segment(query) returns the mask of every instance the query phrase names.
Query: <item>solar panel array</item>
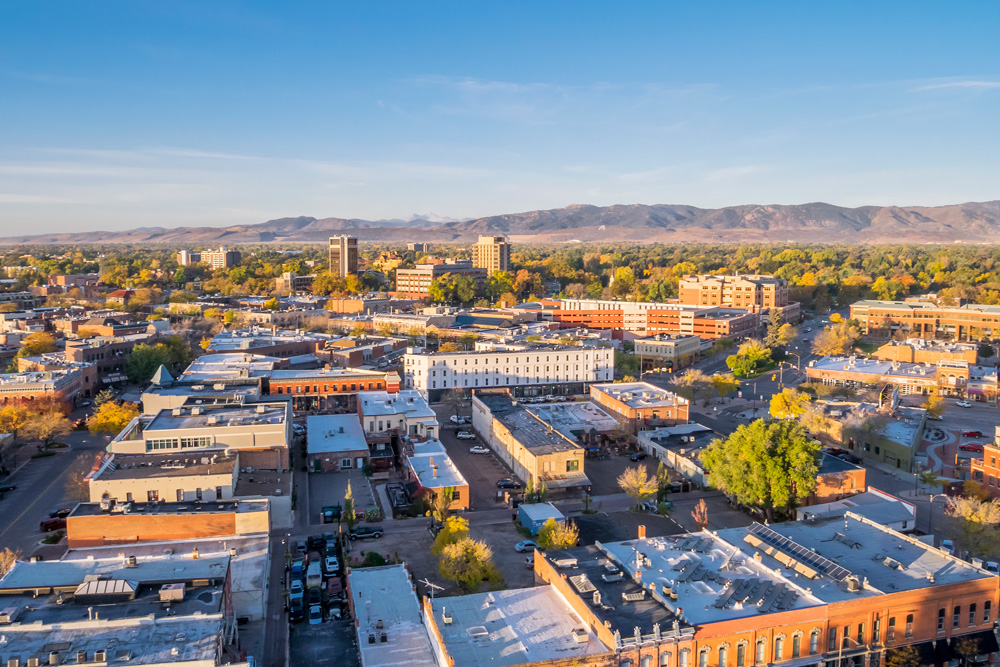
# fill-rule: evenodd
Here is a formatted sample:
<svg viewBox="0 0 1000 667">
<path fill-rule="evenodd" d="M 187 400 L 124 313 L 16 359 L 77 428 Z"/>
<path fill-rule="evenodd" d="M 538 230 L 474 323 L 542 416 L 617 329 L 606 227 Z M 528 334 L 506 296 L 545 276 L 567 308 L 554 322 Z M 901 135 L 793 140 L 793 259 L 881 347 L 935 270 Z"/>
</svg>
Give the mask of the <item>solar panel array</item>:
<svg viewBox="0 0 1000 667">
<path fill-rule="evenodd" d="M 765 543 L 779 550 L 803 564 L 837 581 L 844 581 L 851 573 L 847 569 L 780 534 L 768 527 L 761 524 L 753 524 L 749 529 L 749 533 L 753 535 Z"/>
</svg>

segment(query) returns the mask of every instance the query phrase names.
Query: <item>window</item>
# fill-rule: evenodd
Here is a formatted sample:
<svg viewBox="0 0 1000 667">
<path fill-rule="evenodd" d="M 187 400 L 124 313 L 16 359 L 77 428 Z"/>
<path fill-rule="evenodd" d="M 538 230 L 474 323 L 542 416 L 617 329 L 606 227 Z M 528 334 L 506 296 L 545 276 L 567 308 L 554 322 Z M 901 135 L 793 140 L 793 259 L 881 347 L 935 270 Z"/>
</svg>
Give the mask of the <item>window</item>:
<svg viewBox="0 0 1000 667">
<path fill-rule="evenodd" d="M 349 458 L 342 458 L 340 462 L 340 468 L 344 469 L 348 469 L 353 467 L 353 459 Z"/>
<path fill-rule="evenodd" d="M 880 642 L 881 638 L 881 622 L 879 617 L 875 617 L 873 625 L 873 642 L 876 643 Z"/>
<path fill-rule="evenodd" d="M 801 635 L 797 634 L 793 636 L 792 651 L 792 658 L 796 658 L 800 657 L 801 653 Z"/>
<path fill-rule="evenodd" d="M 579 470 L 579 463 L 580 463 L 578 459 L 572 459 L 566 461 L 566 472 L 574 472 Z"/>
<path fill-rule="evenodd" d="M 179 502 L 183 502 L 184 498 L 184 491 L 181 489 L 177 489 L 176 492 L 176 501 Z"/>
<path fill-rule="evenodd" d="M 913 627 L 913 614 L 908 614 L 906 618 L 905 637 L 908 638 L 912 638 L 913 634 L 912 635 Z"/>
<path fill-rule="evenodd" d="M 212 437 L 203 436 L 201 437 L 184 437 L 180 438 L 180 448 L 189 448 L 208 447 L 212 445 Z"/>
<path fill-rule="evenodd" d="M 784 657 L 784 637 L 777 637 L 775 640 L 774 653 L 773 657 L 775 661 L 782 660 Z"/>
<path fill-rule="evenodd" d="M 679 652 L 679 667 L 690 667 L 689 661 L 690 655 L 690 649 L 684 649 Z"/>
<path fill-rule="evenodd" d="M 759 639 L 756 644 L 756 655 L 755 659 L 757 663 L 763 663 L 765 659 L 766 644 L 764 639 Z"/>
<path fill-rule="evenodd" d="M 641 657 L 640 662 L 640 667 L 652 667 L 652 657 L 648 655 Z"/>
<path fill-rule="evenodd" d="M 953 613 L 953 629 L 958 629 L 960 626 L 961 606 L 954 606 Z"/>
<path fill-rule="evenodd" d="M 891 617 L 889 620 L 888 625 L 886 638 L 888 642 L 892 642 L 895 637 L 895 617 Z"/>
<path fill-rule="evenodd" d="M 989 623 L 991 620 L 991 600 L 987 600 L 984 602 L 983 617 L 983 623 Z"/>
<path fill-rule="evenodd" d="M 976 625 L 976 617 L 977 607 L 976 603 L 971 603 L 969 607 L 969 615 L 968 617 L 969 619 L 968 623 L 970 627 Z"/>
<path fill-rule="evenodd" d="M 746 667 L 745 663 L 746 661 L 746 644 L 740 644 L 737 646 L 736 661 L 736 667 Z"/>
<path fill-rule="evenodd" d="M 939 608 L 937 620 L 937 632 L 944 632 L 945 614 L 945 608 Z M 911 633 L 907 632 L 908 636 Z"/>
<path fill-rule="evenodd" d="M 456 501 L 460 500 L 460 492 L 458 489 L 454 489 L 452 495 L 452 501 Z"/>
<path fill-rule="evenodd" d="M 837 630 L 835 627 L 831 627 L 829 631 L 828 651 L 837 651 Z"/>
<path fill-rule="evenodd" d="M 158 491 L 154 490 L 148 490 L 147 493 L 147 502 L 158 502 Z"/>
<path fill-rule="evenodd" d="M 671 659 L 673 654 L 669 652 L 665 652 L 660 654 L 660 663 L 661 667 L 669 667 L 672 663 Z"/>
<path fill-rule="evenodd" d="M 201 488 L 196 488 L 196 499 L 200 501 L 203 500 L 203 493 Z"/>
<path fill-rule="evenodd" d="M 222 487 L 218 485 L 215 489 L 215 499 L 218 500 L 222 499 Z"/>
<path fill-rule="evenodd" d="M 810 644 L 809 651 L 811 656 L 818 653 L 818 648 L 820 636 L 820 630 L 813 630 L 810 635 Z"/>
<path fill-rule="evenodd" d="M 849 643 L 850 639 L 850 625 L 844 626 L 842 639 L 841 641 L 843 649 L 849 649 L 850 647 Z"/>
<path fill-rule="evenodd" d="M 708 661 L 709 651 L 707 648 L 701 650 L 699 654 L 699 658 L 698 667 L 708 667 Z"/>
<path fill-rule="evenodd" d="M 126 495 L 126 501 L 128 502 L 132 502 L 133 500 L 133 496 L 132 492 L 127 492 Z M 974 604 L 973 607 L 975 606 Z"/>
<path fill-rule="evenodd" d="M 856 644 L 860 645 L 865 643 L 864 634 L 865 627 L 863 622 L 858 625 Z"/>
<path fill-rule="evenodd" d="M 718 667 L 726 667 L 728 660 L 728 647 L 724 646 L 720 646 L 718 650 L 718 661 L 717 663 Z"/>
<path fill-rule="evenodd" d="M 152 450 L 175 449 L 177 446 L 177 439 L 171 438 L 167 438 L 165 439 L 151 439 L 147 441 L 147 449 Z"/>
</svg>

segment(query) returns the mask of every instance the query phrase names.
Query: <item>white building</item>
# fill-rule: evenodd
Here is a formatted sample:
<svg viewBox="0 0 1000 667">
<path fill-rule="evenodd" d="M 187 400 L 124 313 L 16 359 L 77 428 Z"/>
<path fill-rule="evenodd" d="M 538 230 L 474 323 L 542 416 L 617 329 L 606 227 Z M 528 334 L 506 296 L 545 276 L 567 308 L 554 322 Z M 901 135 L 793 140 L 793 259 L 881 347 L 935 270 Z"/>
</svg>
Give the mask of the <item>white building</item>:
<svg viewBox="0 0 1000 667">
<path fill-rule="evenodd" d="M 384 391 L 375 391 L 357 392 L 358 410 L 366 437 L 395 431 L 398 435 L 407 435 L 414 439 L 432 439 L 437 437 L 439 424 L 435 413 L 428 405 L 425 399 L 416 390 L 404 390 L 397 393 L 391 393 Z"/>
<path fill-rule="evenodd" d="M 431 401 L 437 400 L 446 390 L 456 389 L 464 391 L 475 389 L 509 387 L 519 396 L 583 393 L 590 383 L 613 381 L 614 372 L 614 350 L 609 348 L 570 346 L 538 346 L 521 350 L 503 350 L 436 353 L 422 351 L 418 348 L 410 348 L 404 358 L 403 378 L 405 387 L 417 390 Z"/>
</svg>

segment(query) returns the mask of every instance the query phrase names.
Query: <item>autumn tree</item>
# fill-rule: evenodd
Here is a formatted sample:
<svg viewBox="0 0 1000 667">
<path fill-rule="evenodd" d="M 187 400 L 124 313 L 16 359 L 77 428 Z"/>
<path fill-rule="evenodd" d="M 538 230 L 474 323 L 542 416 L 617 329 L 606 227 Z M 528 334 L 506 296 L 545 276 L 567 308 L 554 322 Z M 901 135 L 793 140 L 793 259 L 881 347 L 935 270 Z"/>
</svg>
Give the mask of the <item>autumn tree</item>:
<svg viewBox="0 0 1000 667">
<path fill-rule="evenodd" d="M 631 468 L 626 468 L 623 472 L 617 479 L 619 486 L 623 492 L 635 500 L 637 508 L 644 501 L 652 497 L 657 493 L 658 485 L 656 477 L 648 474 L 643 466 L 638 465 Z"/>
<path fill-rule="evenodd" d="M 698 531 L 704 530 L 708 524 L 708 508 L 703 497 L 696 505 L 694 509 L 691 513 L 691 517 L 695 522 Z"/>
<path fill-rule="evenodd" d="M 810 401 L 809 396 L 794 389 L 786 388 L 779 393 L 774 394 L 770 401 L 770 412 L 772 417 L 776 419 L 792 419 L 802 415 L 805 411 Z"/>
<path fill-rule="evenodd" d="M 771 360 L 771 350 L 759 340 L 749 340 L 742 344 L 736 353 L 727 357 L 726 363 L 736 376 L 749 376 L 767 367 Z"/>
<path fill-rule="evenodd" d="M 93 434 L 104 432 L 114 434 L 121 432 L 140 412 L 135 404 L 126 402 L 119 404 L 113 401 L 109 401 L 102 404 L 88 420 L 89 431 Z"/>
<path fill-rule="evenodd" d="M 97 393 L 93 399 L 93 403 L 96 408 L 99 408 L 106 403 L 115 400 L 116 395 L 113 389 L 104 389 Z"/>
<path fill-rule="evenodd" d="M 946 406 L 945 405 L 942 397 L 937 389 L 932 389 L 927 395 L 922 406 L 927 411 L 928 417 L 937 418 L 941 417 Z"/>
<path fill-rule="evenodd" d="M 549 550 L 554 550 L 567 549 L 576 546 L 579 539 L 579 531 L 576 525 L 572 521 L 557 522 L 554 518 L 550 518 L 541 527 L 538 534 L 538 544 L 542 549 Z"/>
<path fill-rule="evenodd" d="M 52 443 L 57 437 L 68 435 L 72 432 L 72 425 L 66 416 L 58 412 L 45 412 L 31 415 L 20 432 L 27 438 L 40 440 L 43 446 Z"/>
<path fill-rule="evenodd" d="M 444 523 L 448 517 L 453 499 L 454 491 L 454 487 L 445 487 L 435 492 L 431 505 L 432 516 L 440 523 Z"/>
<path fill-rule="evenodd" d="M 458 516 L 449 516 L 444 522 L 431 547 L 431 553 L 434 555 L 441 555 L 445 547 L 463 540 L 469 536 L 469 526 L 468 522 L 465 518 Z"/>
<path fill-rule="evenodd" d="M 492 560 L 493 554 L 491 548 L 483 542 L 466 537 L 444 547 L 441 554 L 439 564 L 439 571 L 444 578 L 458 583 L 465 592 L 469 593 L 476 592 L 483 581 L 490 581 L 495 588 L 503 588 L 503 579 Z"/>
<path fill-rule="evenodd" d="M 977 498 L 961 497 L 950 497 L 946 510 L 947 514 L 957 519 L 960 524 L 963 546 L 971 553 L 979 556 L 996 554 L 1000 545 L 1000 500 L 982 500 Z"/>
<path fill-rule="evenodd" d="M 769 521 L 773 521 L 776 515 L 787 516 L 815 489 L 820 446 L 818 442 L 807 437 L 799 423 L 792 421 L 768 422 L 757 420 L 749 424 L 742 425 L 726 439 L 715 439 L 704 451 L 701 458 L 711 484 L 744 505 L 758 508 L 765 513 Z"/>
<path fill-rule="evenodd" d="M 861 336 L 861 331 L 847 320 L 824 328 L 815 338 L 812 345 L 813 352 L 818 355 L 843 355 L 850 354 L 853 350 L 854 345 Z"/>
<path fill-rule="evenodd" d="M 739 390 L 740 386 L 740 381 L 731 374 L 719 374 L 711 377 L 711 383 L 713 388 L 720 398 L 724 398 L 728 395 Z"/>
<path fill-rule="evenodd" d="M 21 560 L 22 556 L 21 552 L 13 550 L 8 547 L 1 551 L 0 552 L 0 577 L 6 575 L 12 568 L 17 561 Z"/>
<path fill-rule="evenodd" d="M 347 485 L 342 512 L 342 519 L 347 523 L 348 531 L 352 530 L 357 520 L 353 497 L 353 493 L 350 480 L 349 480 Z"/>
<path fill-rule="evenodd" d="M 714 387 L 712 378 L 699 369 L 689 369 L 674 381 L 674 383 L 677 393 L 693 402 L 701 398 L 707 397 Z"/>
<path fill-rule="evenodd" d="M 796 328 L 789 323 L 784 322 L 784 318 L 782 314 L 778 309 L 773 308 L 769 310 L 769 322 L 764 343 L 767 347 L 772 349 L 786 346 L 794 340 L 797 334 Z"/>
<path fill-rule="evenodd" d="M 55 351 L 57 347 L 55 338 L 52 334 L 43 332 L 31 333 L 23 340 L 20 348 L 16 356 L 20 358 L 35 356 L 48 353 Z"/>
</svg>

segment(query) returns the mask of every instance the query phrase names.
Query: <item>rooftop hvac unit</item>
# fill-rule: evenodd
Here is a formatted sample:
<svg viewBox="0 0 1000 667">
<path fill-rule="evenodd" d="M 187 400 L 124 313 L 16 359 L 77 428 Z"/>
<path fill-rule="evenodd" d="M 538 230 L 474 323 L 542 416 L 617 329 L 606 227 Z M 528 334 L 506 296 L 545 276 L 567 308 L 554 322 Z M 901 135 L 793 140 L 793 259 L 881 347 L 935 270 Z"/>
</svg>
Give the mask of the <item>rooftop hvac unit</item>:
<svg viewBox="0 0 1000 667">
<path fill-rule="evenodd" d="M 257 414 L 265 414 L 266 410 L 266 406 L 262 405 L 258 405 L 256 409 Z"/>
<path fill-rule="evenodd" d="M 210 425 L 214 425 L 218 423 L 218 417 L 213 415 L 214 416 L 208 416 L 207 419 L 207 424 Z"/>
<path fill-rule="evenodd" d="M 172 410 L 172 415 L 175 416 L 179 416 L 183 413 L 181 408 L 175 408 L 173 409 Z"/>
<path fill-rule="evenodd" d="M 191 410 L 191 415 L 196 416 L 201 415 L 202 411 L 200 407 L 192 407 Z"/>
<path fill-rule="evenodd" d="M 218 383 L 213 385 L 213 389 L 217 391 L 221 391 L 225 389 L 225 385 L 220 383 Z"/>
<path fill-rule="evenodd" d="M 204 385 L 198 384 L 196 385 L 192 385 L 191 389 L 193 390 L 191 391 L 200 391 L 204 390 Z"/>
<path fill-rule="evenodd" d="M 8 607 L 0 610 L 0 624 L 10 624 L 16 622 L 23 610 L 23 607 Z"/>
</svg>

